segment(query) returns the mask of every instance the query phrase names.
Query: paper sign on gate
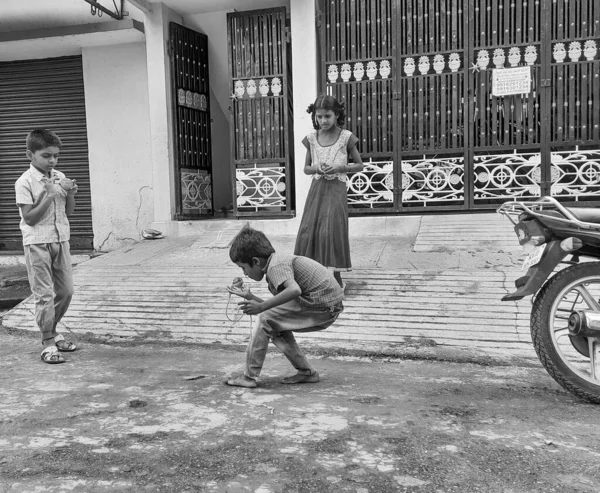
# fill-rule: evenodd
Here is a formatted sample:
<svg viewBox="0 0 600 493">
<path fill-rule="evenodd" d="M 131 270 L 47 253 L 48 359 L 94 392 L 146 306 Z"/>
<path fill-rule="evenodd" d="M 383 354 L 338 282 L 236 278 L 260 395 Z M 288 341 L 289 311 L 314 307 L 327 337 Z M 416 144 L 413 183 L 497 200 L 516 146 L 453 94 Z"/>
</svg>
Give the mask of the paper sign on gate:
<svg viewBox="0 0 600 493">
<path fill-rule="evenodd" d="M 531 92 L 531 66 L 525 66 L 523 67 L 496 69 L 492 69 L 492 96 L 502 96 L 527 93 Z"/>
</svg>

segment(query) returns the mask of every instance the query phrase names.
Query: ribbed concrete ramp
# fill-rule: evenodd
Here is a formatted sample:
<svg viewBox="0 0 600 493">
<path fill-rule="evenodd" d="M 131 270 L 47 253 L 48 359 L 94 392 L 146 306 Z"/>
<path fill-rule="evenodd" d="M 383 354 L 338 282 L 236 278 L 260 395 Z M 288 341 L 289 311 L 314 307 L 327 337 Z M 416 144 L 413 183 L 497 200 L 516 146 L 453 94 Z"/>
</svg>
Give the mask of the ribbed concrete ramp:
<svg viewBox="0 0 600 493">
<path fill-rule="evenodd" d="M 486 250 L 499 251 L 515 251 L 520 250 L 512 224 L 508 219 L 496 213 L 487 213 L 483 214 L 473 214 L 439 215 L 423 216 L 414 247 L 414 252 L 424 252 L 433 251 L 446 252 L 456 250 L 482 251 Z"/>
<path fill-rule="evenodd" d="M 208 343 L 245 343 L 250 332 L 250 320 L 247 316 L 235 321 L 236 299 L 229 300 L 225 288 L 241 271 L 229 261 L 226 245 L 207 247 L 206 239 L 188 237 L 144 242 L 80 264 L 75 271 L 76 293 L 61 330 L 109 339 L 139 337 L 148 340 L 172 340 Z M 449 348 L 466 349 L 475 355 L 495 354 L 534 358 L 529 332 L 529 301 L 503 303 L 499 299 L 510 290 L 518 274 L 512 266 L 508 274 L 502 269 L 449 270 L 433 262 L 429 270 L 406 269 L 360 268 L 360 259 L 355 260 L 359 266 L 345 277 L 348 283 L 346 309 L 335 325 L 326 331 L 298 335 L 318 345 L 359 348 L 367 350 L 377 347 Z M 36 331 L 31 300 L 27 300 L 5 316 L 3 323 L 8 327 Z M 259 296 L 269 296 L 264 282 L 252 284 L 252 289 Z M 377 243 L 376 238 L 366 238 L 358 241 Z"/>
</svg>

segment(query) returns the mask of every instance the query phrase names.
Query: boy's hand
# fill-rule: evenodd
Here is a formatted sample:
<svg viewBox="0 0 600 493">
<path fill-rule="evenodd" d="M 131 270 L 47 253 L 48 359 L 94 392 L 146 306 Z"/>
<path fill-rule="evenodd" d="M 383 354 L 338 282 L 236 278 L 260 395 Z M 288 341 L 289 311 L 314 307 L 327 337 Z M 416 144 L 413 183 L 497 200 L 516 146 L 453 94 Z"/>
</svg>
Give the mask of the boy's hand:
<svg viewBox="0 0 600 493">
<path fill-rule="evenodd" d="M 229 286 L 226 288 L 229 293 L 239 296 L 247 300 L 248 300 L 252 293 L 251 292 L 250 288 L 247 287 L 243 289 L 233 288 Z"/>
<path fill-rule="evenodd" d="M 47 196 L 52 197 L 56 196 L 58 192 L 58 190 L 57 185 L 55 185 L 53 180 L 45 178 L 41 180 L 43 180 L 45 189 Z"/>
<path fill-rule="evenodd" d="M 244 313 L 250 315 L 255 315 L 259 314 L 263 312 L 262 304 L 254 300 L 246 300 L 248 301 L 239 302 L 238 304 Z"/>
<path fill-rule="evenodd" d="M 75 180 L 72 180 L 72 187 L 66 192 L 70 195 L 74 195 L 76 194 L 78 190 L 78 186 L 75 182 Z"/>
</svg>

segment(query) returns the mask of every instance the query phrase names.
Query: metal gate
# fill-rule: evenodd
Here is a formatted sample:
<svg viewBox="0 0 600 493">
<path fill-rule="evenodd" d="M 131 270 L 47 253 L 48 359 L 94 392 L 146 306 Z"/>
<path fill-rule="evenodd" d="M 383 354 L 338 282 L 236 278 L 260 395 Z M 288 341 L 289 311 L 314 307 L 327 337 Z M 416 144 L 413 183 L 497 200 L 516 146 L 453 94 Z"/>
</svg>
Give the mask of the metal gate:
<svg viewBox="0 0 600 493">
<path fill-rule="evenodd" d="M 349 182 L 349 203 L 358 212 L 449 210 L 490 209 L 507 200 L 551 195 L 566 201 L 593 202 L 600 199 L 600 59 L 597 48 L 600 43 L 600 4 L 593 0 L 367 0 L 348 0 L 340 2 L 322 2 L 318 21 L 322 59 L 321 87 L 348 103 L 348 128 L 357 135 L 366 164 L 365 172 L 354 175 Z M 513 86 L 519 86 L 518 94 L 510 94 Z"/>
<path fill-rule="evenodd" d="M 92 213 L 82 59 L 80 56 L 47 59 L 0 62 L 0 250 L 22 250 L 22 236 L 19 226 L 20 218 L 15 195 L 14 184 L 18 177 L 29 168 L 29 162 L 25 155 L 26 135 L 35 128 L 47 128 L 57 133 L 63 144 L 58 167 L 67 177 L 76 179 L 79 187 L 77 195 L 75 212 L 69 219 L 71 230 L 71 249 L 93 249 Z"/>
<path fill-rule="evenodd" d="M 289 31 L 285 7 L 227 14 L 231 101 L 230 134 L 233 184 L 234 208 L 236 216 L 287 216 L 292 214 L 294 197 L 293 170 L 292 88 Z"/>
<path fill-rule="evenodd" d="M 174 153 L 179 185 L 176 189 L 177 199 L 177 219 L 195 218 L 213 214 L 212 184 L 211 121 L 209 99 L 210 95 L 208 63 L 208 37 L 171 21 L 169 49 L 171 64 L 172 85 L 174 93 Z"/>
</svg>

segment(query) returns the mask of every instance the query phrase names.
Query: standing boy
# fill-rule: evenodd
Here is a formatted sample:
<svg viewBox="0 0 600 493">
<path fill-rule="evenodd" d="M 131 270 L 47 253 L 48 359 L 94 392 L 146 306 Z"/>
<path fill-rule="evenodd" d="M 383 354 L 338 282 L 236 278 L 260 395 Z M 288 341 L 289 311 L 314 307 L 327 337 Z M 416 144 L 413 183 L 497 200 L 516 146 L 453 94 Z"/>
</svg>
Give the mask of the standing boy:
<svg viewBox="0 0 600 493">
<path fill-rule="evenodd" d="M 29 281 L 35 304 L 36 322 L 42 334 L 42 344 L 44 348 L 41 354 L 41 360 L 50 364 L 62 363 L 66 361 L 57 351 L 74 351 L 76 346 L 57 333 L 55 328 L 69 307 L 73 292 L 72 269 L 69 244 L 70 234 L 70 226 L 67 217 L 74 212 L 77 187 L 73 180 L 67 179 L 64 174 L 54 169 L 57 163 L 62 144 L 56 133 L 43 129 L 35 129 L 29 133 L 26 140 L 27 156 L 31 161 L 29 169 L 19 177 L 15 184 L 16 200 L 21 216 L 20 228 L 22 232 L 25 257 Z"/>
<path fill-rule="evenodd" d="M 316 261 L 306 257 L 280 254 L 276 253 L 270 242 L 262 232 L 246 227 L 234 238 L 230 251 L 230 259 L 242 269 L 245 275 L 256 281 L 260 281 L 265 277 L 273 297 L 263 301 L 248 290 L 229 289 L 233 293 L 247 300 L 239 303 L 244 313 L 259 316 L 246 352 L 246 367 L 243 375 L 227 380 L 227 385 L 254 388 L 264 363 L 270 339 L 287 358 L 297 371 L 296 375 L 282 379 L 283 384 L 315 383 L 319 381 L 319 374 L 308 362 L 296 342 L 293 332 L 308 332 L 326 329 L 335 321 L 343 309 L 342 301 L 344 293 L 331 272 Z"/>
</svg>

